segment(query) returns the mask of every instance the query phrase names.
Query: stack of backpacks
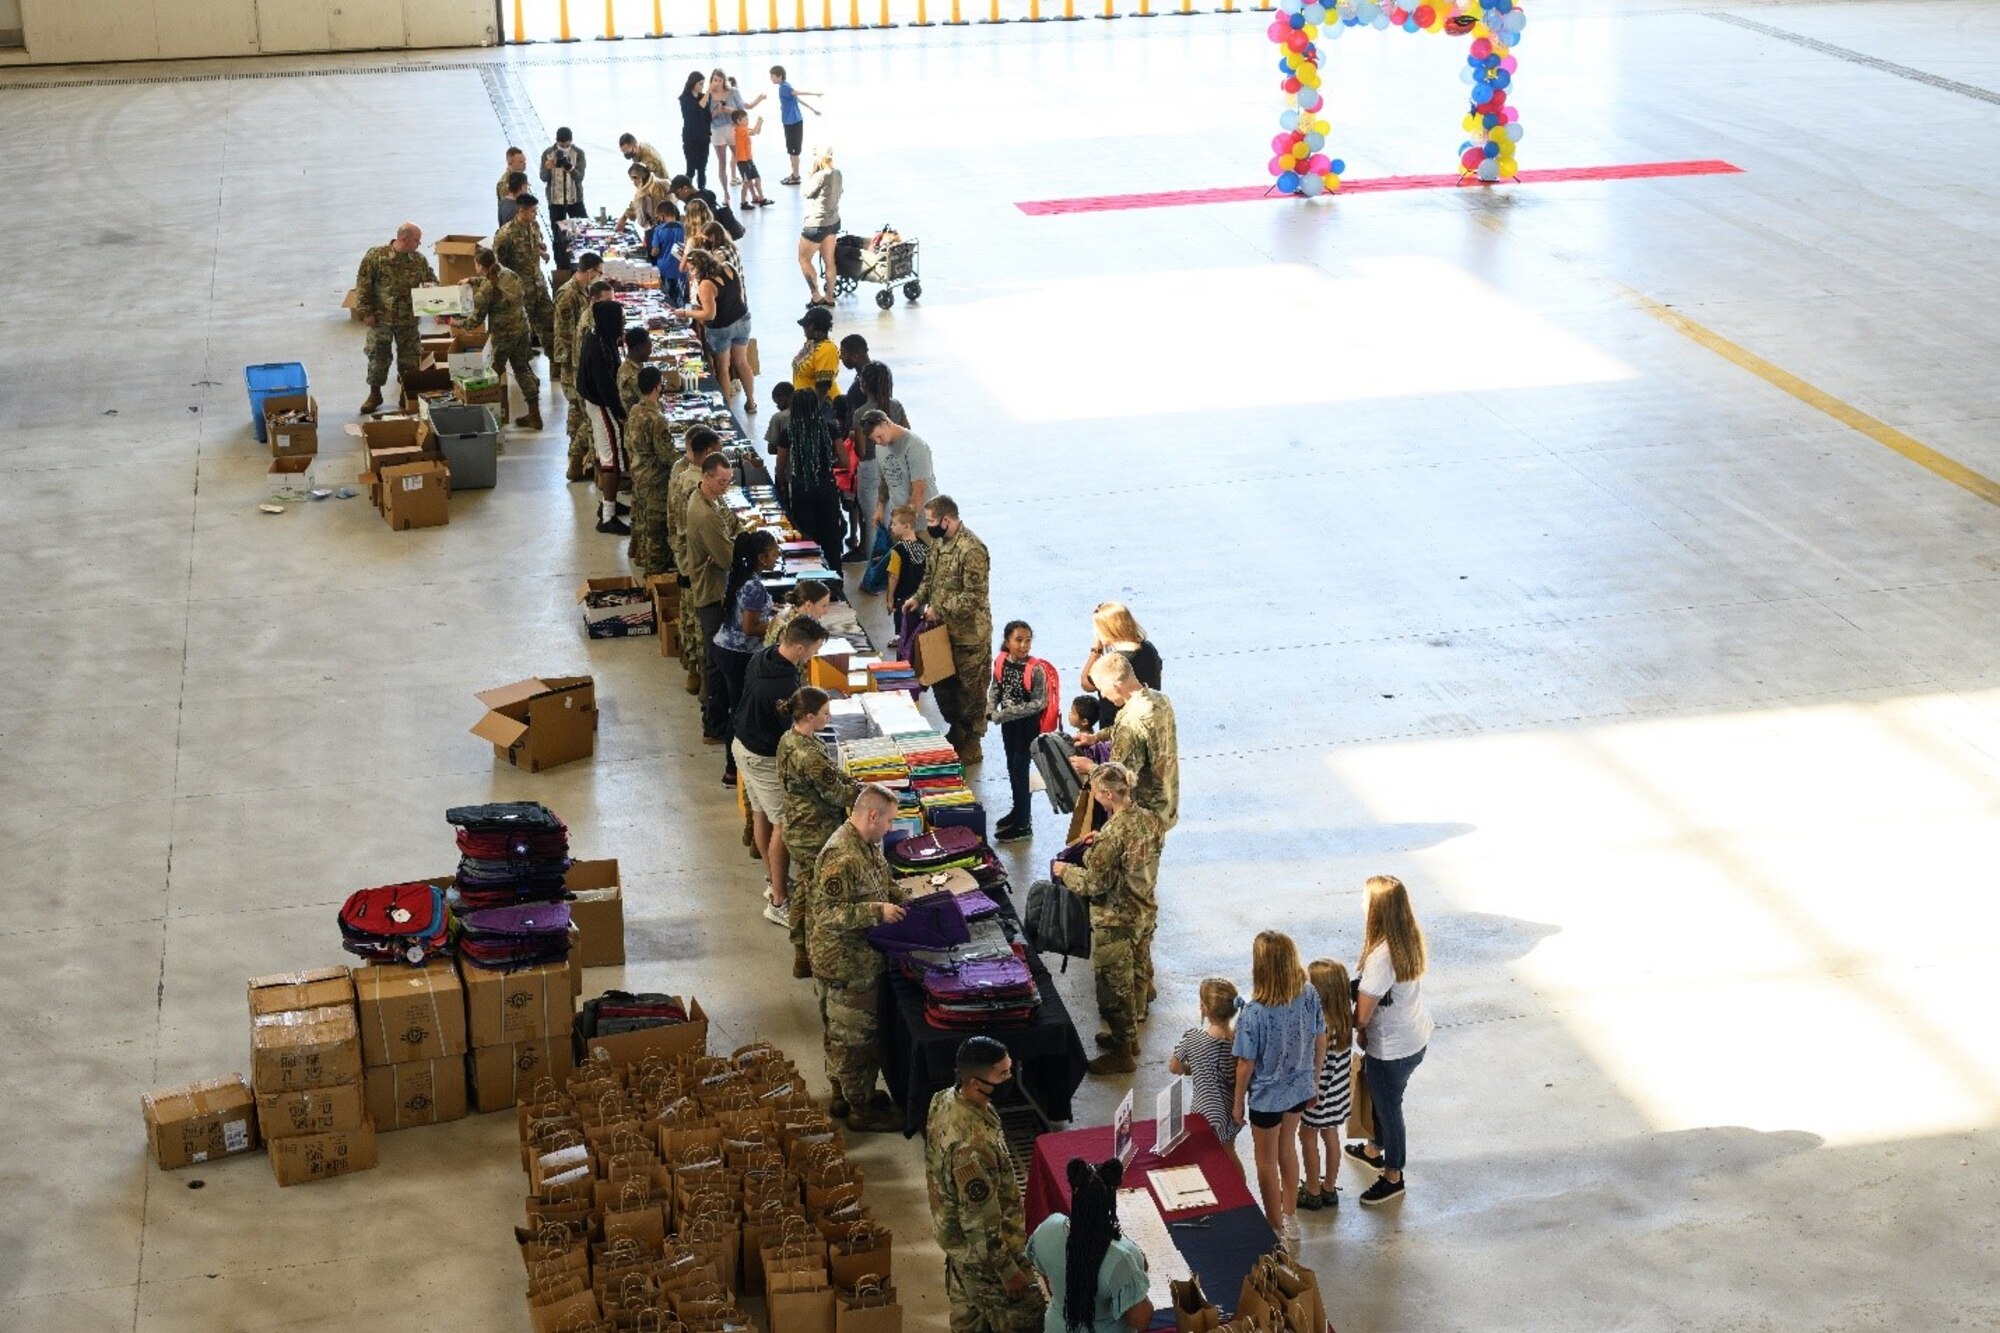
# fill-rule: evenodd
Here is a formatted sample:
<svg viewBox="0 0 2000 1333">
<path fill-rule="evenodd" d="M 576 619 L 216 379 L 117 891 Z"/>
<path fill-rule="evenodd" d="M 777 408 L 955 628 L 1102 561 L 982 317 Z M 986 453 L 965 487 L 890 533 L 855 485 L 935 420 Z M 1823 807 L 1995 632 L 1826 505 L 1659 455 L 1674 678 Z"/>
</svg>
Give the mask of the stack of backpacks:
<svg viewBox="0 0 2000 1333">
<path fill-rule="evenodd" d="M 566 826 L 553 812 L 536 802 L 512 802 L 450 808 L 445 817 L 456 829 L 461 862 L 448 895 L 459 954 L 481 967 L 505 972 L 568 958 L 570 914 L 564 882 L 570 863 Z"/>
<path fill-rule="evenodd" d="M 381 962 L 400 961 L 420 965 L 449 947 L 450 918 L 443 887 L 429 882 L 417 881 L 358 890 L 345 901 L 338 916 L 344 949 L 365 959 Z"/>
<path fill-rule="evenodd" d="M 901 971 L 922 989 L 927 1021 L 941 1029 L 981 1029 L 1031 1021 L 1041 999 L 1020 937 L 987 890 L 1005 885 L 1005 874 L 990 848 L 971 829 L 946 828 L 888 845 L 884 853 L 897 874 L 945 877 L 948 871 L 970 876 L 977 887 L 957 885 L 962 891 L 938 891 L 911 901 L 902 921 L 869 929 L 869 942 L 896 961 Z"/>
</svg>

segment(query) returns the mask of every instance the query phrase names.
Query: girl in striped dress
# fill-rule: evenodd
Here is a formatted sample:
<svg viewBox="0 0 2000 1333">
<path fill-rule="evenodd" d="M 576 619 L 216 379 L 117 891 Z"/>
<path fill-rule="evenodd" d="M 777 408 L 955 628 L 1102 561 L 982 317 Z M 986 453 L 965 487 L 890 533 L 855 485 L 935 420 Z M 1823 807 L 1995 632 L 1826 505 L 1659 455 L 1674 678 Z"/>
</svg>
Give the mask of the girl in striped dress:
<svg viewBox="0 0 2000 1333">
<path fill-rule="evenodd" d="M 1342 1152 L 1343 1127 L 1351 1108 L 1351 1055 L 1354 1033 L 1352 988 L 1346 968 L 1336 960 L 1319 959 L 1308 965 L 1308 979 L 1321 1000 L 1328 1037 L 1325 1057 L 1318 1075 L 1316 1104 L 1304 1112 L 1301 1124 L 1302 1174 L 1298 1206 L 1309 1211 L 1339 1206 L 1337 1180 Z"/>
</svg>

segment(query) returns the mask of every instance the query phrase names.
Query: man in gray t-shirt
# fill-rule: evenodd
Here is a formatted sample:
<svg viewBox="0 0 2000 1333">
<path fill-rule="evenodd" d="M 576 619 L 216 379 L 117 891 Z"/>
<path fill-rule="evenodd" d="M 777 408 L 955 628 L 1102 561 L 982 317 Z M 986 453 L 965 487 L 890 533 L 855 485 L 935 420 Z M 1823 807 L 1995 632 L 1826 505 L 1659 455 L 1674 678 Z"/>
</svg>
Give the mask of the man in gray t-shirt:
<svg viewBox="0 0 2000 1333">
<path fill-rule="evenodd" d="M 938 494 L 930 448 L 920 436 L 896 423 L 880 410 L 870 409 L 857 418 L 856 427 L 873 442 L 882 483 L 882 495 L 875 500 L 874 523 L 880 527 L 895 508 L 905 505 L 920 509 L 925 502 Z"/>
</svg>

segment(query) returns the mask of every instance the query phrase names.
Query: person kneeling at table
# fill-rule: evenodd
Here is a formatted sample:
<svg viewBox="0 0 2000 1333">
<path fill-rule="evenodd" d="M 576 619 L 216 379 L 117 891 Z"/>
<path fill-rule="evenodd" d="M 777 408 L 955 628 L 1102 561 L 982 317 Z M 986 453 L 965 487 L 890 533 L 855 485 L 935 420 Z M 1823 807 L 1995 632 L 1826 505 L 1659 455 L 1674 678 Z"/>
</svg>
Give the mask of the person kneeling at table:
<svg viewBox="0 0 2000 1333">
<path fill-rule="evenodd" d="M 898 810 L 897 796 L 885 787 L 873 783 L 860 789 L 849 817 L 834 833 L 817 858 L 807 934 L 809 961 L 818 985 L 828 1075 L 834 1102 L 848 1104 L 847 1126 L 858 1133 L 893 1132 L 902 1126 L 887 1096 L 875 1089 L 881 1062 L 877 1018 L 880 985 L 888 962 L 865 938 L 869 926 L 903 919 L 907 898 L 885 860 L 881 846 Z"/>
<path fill-rule="evenodd" d="M 1091 797 L 1109 814 L 1106 824 L 1092 836 L 1081 865 L 1058 861 L 1052 871 L 1061 884 L 1089 903 L 1092 932 L 1092 960 L 1099 1010 L 1108 1030 L 1095 1039 L 1104 1052 L 1087 1066 L 1094 1075 L 1129 1073 L 1137 1069 L 1138 1025 L 1145 1006 L 1144 988 L 1151 968 L 1144 952 L 1157 918 L 1156 880 L 1165 833 L 1164 820 L 1133 800 L 1133 774 L 1123 765 L 1112 761 L 1091 770 Z"/>
</svg>

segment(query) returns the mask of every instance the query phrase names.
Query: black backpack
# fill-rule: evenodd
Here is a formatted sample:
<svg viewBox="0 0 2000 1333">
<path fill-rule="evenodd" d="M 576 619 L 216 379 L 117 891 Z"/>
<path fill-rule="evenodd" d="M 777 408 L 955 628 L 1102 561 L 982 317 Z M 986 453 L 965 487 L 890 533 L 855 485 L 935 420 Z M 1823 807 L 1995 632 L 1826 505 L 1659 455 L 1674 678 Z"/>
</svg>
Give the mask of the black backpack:
<svg viewBox="0 0 2000 1333">
<path fill-rule="evenodd" d="M 1066 972 L 1069 957 L 1088 959 L 1091 955 L 1092 934 L 1087 903 L 1072 891 L 1051 880 L 1036 880 L 1029 888 L 1023 916 L 1023 926 L 1028 943 L 1040 953 L 1059 953 L 1065 956 L 1062 971 Z"/>
</svg>

